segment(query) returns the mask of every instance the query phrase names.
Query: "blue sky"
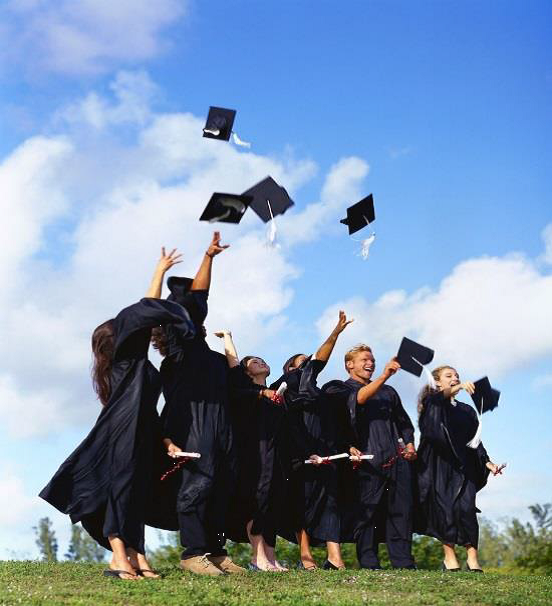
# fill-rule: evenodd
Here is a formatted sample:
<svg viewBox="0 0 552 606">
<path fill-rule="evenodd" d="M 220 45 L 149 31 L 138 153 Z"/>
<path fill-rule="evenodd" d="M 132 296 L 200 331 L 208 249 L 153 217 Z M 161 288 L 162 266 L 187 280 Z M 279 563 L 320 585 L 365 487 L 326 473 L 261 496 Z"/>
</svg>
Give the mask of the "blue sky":
<svg viewBox="0 0 552 606">
<path fill-rule="evenodd" d="M 69 523 L 34 496 L 87 431 L 99 410 L 89 385 L 88 338 L 93 326 L 143 295 L 161 245 L 177 246 L 186 253 L 182 271 L 193 272 L 211 229 L 194 221 L 212 191 L 242 191 L 270 172 L 289 190 L 297 205 L 278 222 L 280 248 L 266 248 L 264 227 L 251 215 L 238 227 L 224 227 L 223 236 L 233 245 L 215 270 L 209 329 L 232 328 L 239 352 L 264 355 L 275 371 L 293 351 L 312 351 L 331 328 L 340 307 L 355 317 L 324 377 L 341 377 L 343 350 L 361 340 L 372 344 L 381 367 L 405 334 L 436 348 L 436 362 L 454 363 L 467 379 L 488 374 L 503 393 L 500 408 L 484 418 L 484 440 L 492 456 L 509 464 L 505 477 L 491 481 L 479 502 L 488 517 L 524 516 L 528 505 L 550 500 L 550 474 L 538 464 L 552 446 L 546 429 L 552 421 L 549 392 L 552 385 L 552 274 L 552 168 L 551 164 L 552 8 L 548 2 L 232 1 L 203 3 L 169 0 L 128 2 L 19 0 L 0 5 L 0 32 L 9 43 L 0 58 L 0 195 L 6 235 L 0 244 L 2 332 L 0 407 L 5 422 L 0 430 L 0 509 L 0 557 L 35 557 L 31 528 L 43 514 L 53 517 L 64 550 Z M 349 239 L 339 221 L 346 207 L 371 192 L 375 195 L 377 236 L 366 262 L 357 255 L 361 243 Z M 235 131 L 253 145 L 250 151 L 201 138 L 201 125 L 210 104 L 238 109 Z M 420 382 L 406 375 L 393 379 L 413 417 Z"/>
</svg>

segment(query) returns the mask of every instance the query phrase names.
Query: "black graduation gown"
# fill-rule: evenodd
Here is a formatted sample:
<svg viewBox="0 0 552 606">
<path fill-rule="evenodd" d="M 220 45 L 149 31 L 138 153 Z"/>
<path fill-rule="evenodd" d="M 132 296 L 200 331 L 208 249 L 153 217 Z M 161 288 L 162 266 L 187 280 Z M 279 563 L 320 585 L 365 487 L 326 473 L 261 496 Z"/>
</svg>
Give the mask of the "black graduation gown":
<svg viewBox="0 0 552 606">
<path fill-rule="evenodd" d="M 294 532 L 305 529 L 313 545 L 328 541 L 341 542 L 341 525 L 339 505 L 339 482 L 344 466 L 350 467 L 349 462 L 340 460 L 318 466 L 303 464 L 311 455 L 328 456 L 349 451 L 348 412 L 343 404 L 336 404 L 330 399 L 326 398 L 317 385 L 317 378 L 326 363 L 311 358 L 299 368 L 286 374 L 282 379 L 289 383 L 286 395 L 287 428 L 289 441 L 289 453 L 292 471 L 290 478 L 290 498 L 291 522 Z"/>
<path fill-rule="evenodd" d="M 145 297 L 140 302 L 123 309 L 114 320 L 114 355 L 111 374 L 112 391 L 108 403 L 102 410 L 90 433 L 62 465 L 47 486 L 41 491 L 40 496 L 63 513 L 69 514 L 73 523 L 80 521 L 92 537 L 106 549 L 110 549 L 107 537 L 112 534 L 122 539 L 126 545 L 144 554 L 144 521 L 153 469 L 153 462 L 162 448 L 162 432 L 156 407 L 161 388 L 159 373 L 147 358 L 152 326 L 171 324 L 175 340 L 183 341 L 194 336 L 194 328 L 187 312 L 179 304 Z"/>
<path fill-rule="evenodd" d="M 179 340 L 169 325 L 166 330 L 168 352 L 160 367 L 164 397 L 166 403 L 161 415 L 164 434 L 184 451 L 201 453 L 201 458 L 187 462 L 178 474 L 174 474 L 179 484 L 176 500 L 176 509 L 179 514 L 196 513 L 203 524 L 209 509 L 210 526 L 217 525 L 216 534 L 222 532 L 228 497 L 234 486 L 236 470 L 228 405 L 228 367 L 225 356 L 210 349 L 203 335 L 202 325 L 207 314 L 208 291 L 189 291 L 189 281 L 185 278 L 171 278 L 168 283 L 171 293 L 169 298 L 178 302 L 188 311 L 196 329 L 196 337 L 186 341 Z"/>
<path fill-rule="evenodd" d="M 346 381 L 331 381 L 324 386 L 323 390 L 327 397 L 347 405 L 350 413 L 355 439 L 354 445 L 363 453 L 375 455 L 373 460 L 362 462 L 355 472 L 358 505 L 351 524 L 342 534 L 353 534 L 344 538 L 358 540 L 358 536 L 367 527 L 377 526 L 376 542 L 383 542 L 390 539 L 410 542 L 412 535 L 412 488 L 413 476 L 411 464 L 398 456 L 399 437 L 407 444 L 414 441 L 414 428 L 395 389 L 384 384 L 377 393 L 363 405 L 357 405 L 357 393 L 363 384 L 352 379 Z M 391 531 L 387 520 L 392 520 L 392 537 L 386 536 L 386 530 Z M 382 467 L 392 461 L 392 457 L 396 457 L 390 466 Z"/>
<path fill-rule="evenodd" d="M 477 520 L 476 493 L 486 484 L 489 472 L 485 464 L 490 460 L 482 443 L 475 450 L 465 445 L 475 436 L 478 425 L 477 415 L 473 407 L 458 401 L 455 405 L 443 397 L 443 392 L 432 392 L 423 399 L 423 409 L 419 421 L 421 437 L 417 463 L 418 475 L 418 487 L 415 532 L 438 538 L 443 543 L 478 546 L 479 529 Z"/>
<path fill-rule="evenodd" d="M 284 407 L 264 397 L 258 397 L 262 386 L 256 385 L 240 365 L 230 370 L 231 381 L 230 398 L 235 440 L 238 460 L 238 473 L 237 490 L 232 501 L 227 534 L 231 540 L 238 542 L 248 542 L 246 526 L 249 521 L 253 521 L 251 533 L 255 535 L 261 535 L 269 545 L 274 546 L 282 510 L 285 504 L 285 491 L 286 483 L 284 437 Z"/>
</svg>

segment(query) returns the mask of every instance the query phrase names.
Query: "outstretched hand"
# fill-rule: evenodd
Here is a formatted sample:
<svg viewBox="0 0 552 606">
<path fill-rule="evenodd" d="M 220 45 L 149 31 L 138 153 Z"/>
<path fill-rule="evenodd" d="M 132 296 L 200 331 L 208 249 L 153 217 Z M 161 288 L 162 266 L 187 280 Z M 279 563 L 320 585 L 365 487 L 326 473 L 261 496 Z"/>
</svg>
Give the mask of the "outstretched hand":
<svg viewBox="0 0 552 606">
<path fill-rule="evenodd" d="M 168 255 L 166 252 L 165 247 L 161 247 L 161 256 L 158 262 L 156 270 L 163 274 L 174 265 L 182 262 L 181 258 L 183 254 L 177 253 L 177 249 L 175 247 Z"/>
<path fill-rule="evenodd" d="M 385 374 L 388 378 L 389 377 L 395 374 L 401 367 L 399 363 L 398 362 L 396 357 L 394 357 L 387 363 L 384 369 L 384 376 Z"/>
<path fill-rule="evenodd" d="M 348 325 L 354 321 L 354 319 L 348 320 L 344 311 L 340 310 L 339 313 L 339 318 L 335 330 L 339 333 L 343 332 L 343 331 Z"/>
<path fill-rule="evenodd" d="M 229 336 L 231 337 L 232 335 L 231 331 L 227 330 L 222 330 L 224 331 L 217 331 L 213 334 L 219 338 L 223 338 L 228 335 Z"/>
<path fill-rule="evenodd" d="M 229 245 L 221 245 L 221 236 L 219 231 L 215 231 L 210 245 L 206 253 L 209 257 L 213 258 L 215 256 L 219 254 L 229 247 Z"/>
</svg>

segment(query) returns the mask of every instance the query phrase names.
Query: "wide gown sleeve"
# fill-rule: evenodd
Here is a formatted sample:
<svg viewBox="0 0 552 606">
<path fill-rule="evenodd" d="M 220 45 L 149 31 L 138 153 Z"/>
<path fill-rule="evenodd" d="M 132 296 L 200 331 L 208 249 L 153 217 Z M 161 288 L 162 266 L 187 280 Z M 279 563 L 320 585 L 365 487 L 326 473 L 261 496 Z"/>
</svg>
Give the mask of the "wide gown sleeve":
<svg viewBox="0 0 552 606">
<path fill-rule="evenodd" d="M 151 298 L 143 298 L 138 302 L 122 310 L 117 316 L 114 321 L 115 349 L 114 356 L 115 360 L 130 354 L 129 349 L 133 336 L 140 331 L 162 325 L 170 324 L 179 339 L 189 339 L 195 337 L 195 329 L 192 321 L 187 311 L 180 305 L 174 302 Z"/>
</svg>

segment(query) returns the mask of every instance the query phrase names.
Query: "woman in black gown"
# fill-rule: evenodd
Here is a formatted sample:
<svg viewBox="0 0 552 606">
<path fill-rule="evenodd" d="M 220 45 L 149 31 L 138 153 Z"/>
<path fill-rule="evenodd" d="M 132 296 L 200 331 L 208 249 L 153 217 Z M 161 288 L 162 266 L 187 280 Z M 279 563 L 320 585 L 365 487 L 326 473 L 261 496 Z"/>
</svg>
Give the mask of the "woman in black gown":
<svg viewBox="0 0 552 606">
<path fill-rule="evenodd" d="M 340 334 L 354 320 L 348 320 L 344 312 L 340 310 L 337 325 L 312 358 L 299 353 L 293 356 L 284 364 L 284 375 L 270 387 L 277 389 L 282 382 L 286 382 L 288 388 L 285 393 L 286 424 L 288 437 L 288 451 L 291 467 L 288 504 L 286 508 L 289 513 L 286 527 L 283 532 L 291 541 L 297 539 L 300 549 L 300 567 L 306 570 L 313 570 L 317 567 L 311 551 L 311 544 L 326 544 L 328 556 L 323 568 L 329 569 L 344 568 L 340 546 L 341 535 L 340 494 L 340 482 L 350 466 L 349 461 L 324 461 L 323 457 L 350 451 L 350 437 L 348 412 L 345 407 L 333 406 L 317 386 L 317 379 L 330 357 Z M 312 464 L 304 464 L 307 459 Z"/>
<path fill-rule="evenodd" d="M 163 251 L 146 298 L 124 309 L 113 319 L 103 323 L 95 329 L 92 340 L 94 358 L 93 383 L 103 407 L 93 428 L 85 439 L 61 466 L 47 486 L 41 491 L 40 496 L 63 513 L 69 514 L 73 523 L 79 522 L 98 543 L 113 552 L 109 568 L 103 575 L 130 580 L 140 577 L 158 578 L 145 558 L 144 527 L 149 487 L 152 480 L 154 455 L 164 446 L 169 455 L 181 449 L 163 436 L 156 407 L 161 387 L 159 373 L 147 358 L 152 327 L 171 324 L 181 340 L 193 337 L 193 325 L 187 312 L 177 303 L 159 300 L 164 273 L 177 262 L 179 257 L 174 250 L 168 255 Z"/>
<path fill-rule="evenodd" d="M 460 544 L 467 549 L 467 570 L 481 572 L 477 553 L 479 531 L 477 518 L 476 493 L 486 484 L 489 473 L 497 474 L 498 466 L 491 462 L 482 443 L 473 449 L 467 445 L 476 433 L 478 426 L 476 411 L 472 406 L 456 401 L 455 397 L 462 389 L 471 395 L 475 388 L 471 381 L 461 382 L 455 369 L 449 366 L 441 366 L 432 371 L 436 388 L 426 387 L 420 394 L 418 407 L 421 438 L 418 454 L 418 503 L 415 528 L 416 532 L 437 538 L 443 543 L 444 555 L 443 569 L 455 571 L 461 570 L 453 547 Z"/>
<path fill-rule="evenodd" d="M 232 500 L 228 526 L 228 537 L 237 542 L 249 541 L 252 547 L 252 557 L 250 569 L 268 571 L 288 571 L 275 558 L 275 545 L 280 516 L 285 504 L 286 487 L 285 414 L 281 401 L 274 390 L 267 388 L 266 381 L 271 369 L 261 357 L 247 355 L 240 364 L 230 331 L 214 333 L 224 339 L 225 351 L 229 367 L 229 381 L 231 414 L 238 460 L 238 473 L 237 490 Z"/>
</svg>

